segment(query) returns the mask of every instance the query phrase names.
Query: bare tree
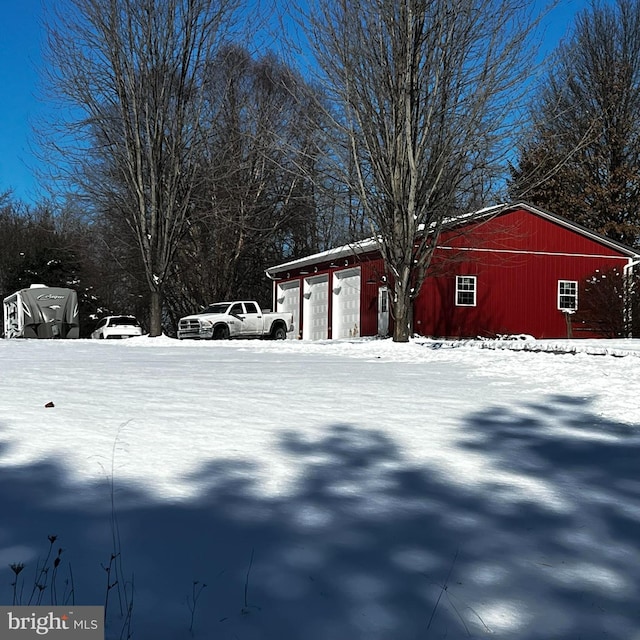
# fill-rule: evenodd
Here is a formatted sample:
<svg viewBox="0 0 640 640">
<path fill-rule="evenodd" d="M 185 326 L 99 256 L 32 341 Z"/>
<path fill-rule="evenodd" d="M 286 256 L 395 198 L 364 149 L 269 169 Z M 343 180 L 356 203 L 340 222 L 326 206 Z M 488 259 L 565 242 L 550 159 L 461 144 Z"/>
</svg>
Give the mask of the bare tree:
<svg viewBox="0 0 640 640">
<path fill-rule="evenodd" d="M 583 280 L 580 286 L 581 305 L 574 318 L 574 323 L 582 323 L 584 327 L 608 338 L 637 337 L 638 331 L 638 321 L 640 317 L 640 297 L 636 295 L 640 284 L 640 275 L 634 272 L 626 273 L 621 269 L 614 268 L 604 272 L 598 270 Z"/>
<path fill-rule="evenodd" d="M 199 305 L 231 297 L 255 298 L 268 305 L 271 292 L 263 270 L 274 264 L 319 250 L 327 209 L 318 205 L 319 166 L 323 163 L 323 113 L 316 107 L 320 99 L 295 71 L 270 52 L 255 57 L 244 47 L 233 45 L 224 48 L 212 62 L 206 77 L 208 108 L 204 115 L 208 144 L 201 159 L 202 179 L 195 193 L 194 205 L 179 253 L 180 259 L 171 282 L 171 305 L 183 314 Z"/>
<path fill-rule="evenodd" d="M 150 335 L 161 335 L 163 293 L 190 206 L 193 189 L 199 176 L 198 163 L 204 141 L 200 115 L 204 104 L 202 74 L 232 27 L 239 0 L 67 0 L 48 24 L 48 36 L 52 87 L 71 116 L 59 122 L 59 135 L 52 141 L 64 155 L 62 164 L 95 208 L 120 216 L 135 239 L 139 250 L 150 295 Z"/>
<path fill-rule="evenodd" d="M 529 12 L 530 2 L 516 0 L 317 0 L 306 23 L 307 34 L 326 83 L 331 88 L 336 107 L 334 121 L 344 146 L 343 166 L 356 169 L 343 177 L 360 199 L 359 204 L 380 246 L 393 287 L 392 310 L 395 321 L 394 341 L 408 341 L 412 330 L 412 304 L 426 276 L 440 232 L 450 217 L 482 203 L 490 195 L 493 180 L 502 173 L 501 162 L 510 128 L 515 126 L 514 110 L 531 64 L 527 41 L 533 25 Z"/>
<path fill-rule="evenodd" d="M 579 13 L 571 37 L 558 48 L 540 91 L 536 91 L 530 110 L 532 126 L 520 149 L 517 165 L 513 170 L 510 192 L 516 196 L 556 211 L 590 228 L 631 246 L 640 243 L 640 4 L 634 0 L 618 0 L 607 4 L 596 3 Z"/>
</svg>

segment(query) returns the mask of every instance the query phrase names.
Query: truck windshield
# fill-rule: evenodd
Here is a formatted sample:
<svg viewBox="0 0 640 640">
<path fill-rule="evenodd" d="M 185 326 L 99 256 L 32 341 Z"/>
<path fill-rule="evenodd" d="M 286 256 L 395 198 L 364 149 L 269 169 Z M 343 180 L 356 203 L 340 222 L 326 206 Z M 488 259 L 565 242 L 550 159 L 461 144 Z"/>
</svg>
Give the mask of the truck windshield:
<svg viewBox="0 0 640 640">
<path fill-rule="evenodd" d="M 222 314 L 226 313 L 226 312 L 229 307 L 229 303 L 217 303 L 208 306 L 202 313 L 211 314 Z"/>
</svg>

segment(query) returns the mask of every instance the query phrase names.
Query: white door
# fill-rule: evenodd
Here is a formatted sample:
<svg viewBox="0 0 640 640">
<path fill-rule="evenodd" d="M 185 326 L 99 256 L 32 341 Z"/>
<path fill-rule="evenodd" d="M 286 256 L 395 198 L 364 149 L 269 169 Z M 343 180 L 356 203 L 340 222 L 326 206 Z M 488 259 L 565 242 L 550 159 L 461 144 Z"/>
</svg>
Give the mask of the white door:
<svg viewBox="0 0 640 640">
<path fill-rule="evenodd" d="M 291 281 L 277 284 L 276 295 L 276 311 L 292 313 L 293 319 L 293 324 L 294 328 L 292 332 L 288 334 L 288 339 L 294 339 L 298 337 L 300 324 L 300 280 Z"/>
<path fill-rule="evenodd" d="M 252 325 L 251 321 L 247 322 L 246 315 L 243 304 L 241 302 L 237 302 L 229 309 L 228 314 L 233 317 L 229 324 L 232 335 L 238 335 L 243 336 L 252 335 Z"/>
<path fill-rule="evenodd" d="M 320 340 L 327 339 L 328 335 L 328 275 L 322 275 L 313 277 L 305 278 L 304 285 L 303 318 L 303 339 L 308 340 Z"/>
<path fill-rule="evenodd" d="M 244 313 L 242 316 L 242 333 L 246 335 L 261 335 L 263 330 L 263 322 L 264 324 L 262 313 L 259 313 L 256 305 L 252 302 L 244 302 Z"/>
<path fill-rule="evenodd" d="M 360 267 L 336 272 L 333 273 L 332 294 L 332 338 L 336 339 L 360 336 L 360 306 L 361 278 Z"/>
<path fill-rule="evenodd" d="M 388 287 L 384 286 L 378 288 L 378 319 L 377 324 L 379 336 L 387 336 L 389 331 L 389 294 Z"/>
</svg>

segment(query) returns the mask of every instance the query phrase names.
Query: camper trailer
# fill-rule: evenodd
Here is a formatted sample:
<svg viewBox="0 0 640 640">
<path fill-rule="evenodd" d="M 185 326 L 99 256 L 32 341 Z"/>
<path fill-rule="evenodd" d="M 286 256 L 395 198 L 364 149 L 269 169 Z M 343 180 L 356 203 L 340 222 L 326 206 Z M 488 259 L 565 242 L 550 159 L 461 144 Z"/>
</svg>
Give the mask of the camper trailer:
<svg viewBox="0 0 640 640">
<path fill-rule="evenodd" d="M 79 338 L 79 324 L 77 294 L 74 290 L 43 285 L 31 285 L 30 288 L 21 290 L 5 298 L 3 302 L 4 322 L 4 338 Z"/>
</svg>

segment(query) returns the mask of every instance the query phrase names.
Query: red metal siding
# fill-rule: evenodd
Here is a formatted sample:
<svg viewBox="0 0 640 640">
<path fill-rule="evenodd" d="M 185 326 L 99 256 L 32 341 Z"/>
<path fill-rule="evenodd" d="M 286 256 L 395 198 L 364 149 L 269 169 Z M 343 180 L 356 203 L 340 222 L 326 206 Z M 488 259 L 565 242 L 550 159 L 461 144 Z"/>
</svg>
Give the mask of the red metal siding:
<svg viewBox="0 0 640 640">
<path fill-rule="evenodd" d="M 377 335 L 378 327 L 377 323 L 378 317 L 378 288 L 386 283 L 386 278 L 382 259 L 373 257 L 369 257 L 360 263 L 362 276 L 361 297 L 361 336 L 373 336 Z"/>
<path fill-rule="evenodd" d="M 525 333 L 540 338 L 559 338 L 567 336 L 566 315 L 557 308 L 558 280 L 571 280 L 581 282 L 596 271 L 623 266 L 628 259 L 611 248 L 527 211 L 517 210 L 473 226 L 470 233 L 458 234 L 443 238 L 441 244 L 463 250 L 440 249 L 434 257 L 433 271 L 441 275 L 427 279 L 416 303 L 414 316 L 416 332 L 424 335 L 461 337 L 488 336 Z M 477 303 L 475 307 L 460 307 L 455 305 L 455 275 L 477 275 Z M 591 335 L 574 325 L 574 337 Z"/>
<path fill-rule="evenodd" d="M 517 262 L 505 265 L 500 255 L 482 253 L 470 255 L 471 260 L 453 265 L 451 274 L 427 279 L 415 305 L 415 330 L 422 335 L 445 337 L 467 337 L 525 333 L 540 338 L 567 338 L 566 316 L 557 307 L 558 280 L 572 280 L 580 283 L 598 269 L 605 270 L 614 266 L 620 267 L 621 261 L 614 258 L 596 258 L 530 255 L 525 257 L 519 256 Z M 455 275 L 477 275 L 477 298 L 475 307 L 460 307 L 455 305 Z M 574 337 L 578 337 L 581 327 L 574 325 Z M 577 301 L 580 307 L 580 290 Z"/>
<path fill-rule="evenodd" d="M 441 238 L 440 245 L 455 247 L 482 248 L 515 251 L 563 253 L 614 256 L 621 256 L 620 252 L 566 227 L 523 209 L 519 209 L 500 214 L 493 218 L 468 225 L 462 230 L 451 232 Z"/>
<path fill-rule="evenodd" d="M 597 270 L 604 271 L 614 267 L 622 268 L 629 259 L 625 252 L 602 243 L 587 232 L 565 227 L 557 220 L 525 208 L 506 211 L 491 218 L 470 223 L 461 230 L 450 232 L 441 238 L 427 279 L 415 304 L 414 313 L 415 331 L 423 335 L 446 337 L 469 337 L 527 333 L 539 338 L 561 338 L 567 336 L 566 314 L 558 310 L 558 280 L 567 280 L 581 282 Z M 334 272 L 359 266 L 361 270 L 360 336 L 377 335 L 378 305 L 378 288 L 388 282 L 383 263 L 376 251 L 367 254 L 349 255 L 332 262 L 325 257 L 299 268 L 281 272 L 282 280 L 300 279 L 302 288 L 304 279 L 310 275 L 329 274 L 330 281 Z M 477 292 L 476 305 L 472 307 L 455 306 L 455 275 L 473 275 L 477 277 Z M 583 327 L 574 326 L 574 337 L 590 336 Z M 329 307 L 329 337 L 331 337 L 331 301 Z M 302 307 L 300 313 L 301 326 L 304 322 Z M 580 290 L 577 303 L 580 308 Z"/>
</svg>

